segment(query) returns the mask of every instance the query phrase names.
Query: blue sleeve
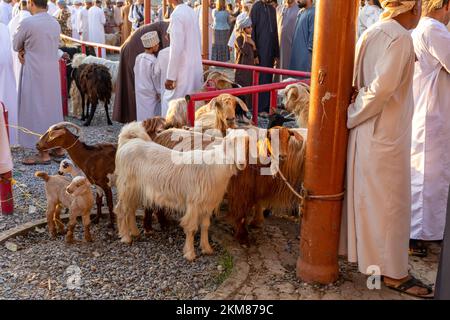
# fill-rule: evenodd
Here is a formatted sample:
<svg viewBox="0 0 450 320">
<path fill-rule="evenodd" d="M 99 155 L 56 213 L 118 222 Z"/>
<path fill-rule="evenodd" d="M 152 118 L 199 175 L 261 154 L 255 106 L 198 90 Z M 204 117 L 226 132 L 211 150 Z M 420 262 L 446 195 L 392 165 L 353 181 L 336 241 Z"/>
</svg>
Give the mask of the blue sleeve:
<svg viewBox="0 0 450 320">
<path fill-rule="evenodd" d="M 309 26 L 309 32 L 310 30 L 308 37 L 308 50 L 312 52 L 313 50 L 314 29 L 315 12 L 311 13 L 308 20 Z"/>
</svg>

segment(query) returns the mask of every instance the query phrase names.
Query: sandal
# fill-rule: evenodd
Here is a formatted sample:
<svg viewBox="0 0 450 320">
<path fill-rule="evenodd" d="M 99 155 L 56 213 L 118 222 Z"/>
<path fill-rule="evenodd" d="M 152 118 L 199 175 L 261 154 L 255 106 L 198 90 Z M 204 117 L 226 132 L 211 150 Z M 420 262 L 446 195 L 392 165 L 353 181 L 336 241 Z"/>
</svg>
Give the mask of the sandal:
<svg viewBox="0 0 450 320">
<path fill-rule="evenodd" d="M 422 258 L 427 256 L 428 254 L 428 248 L 425 242 L 421 240 L 415 240 L 411 239 L 410 241 L 409 248 L 409 255 L 411 256 L 420 257 Z"/>
<path fill-rule="evenodd" d="M 424 284 L 421 280 L 417 279 L 412 276 L 410 276 L 410 278 L 402 283 L 396 286 L 394 285 L 385 284 L 387 287 L 393 290 L 419 298 L 426 299 L 430 299 L 434 298 L 434 295 L 432 287 Z M 427 289 L 428 294 L 424 295 L 420 295 L 407 291 L 415 287 Z"/>
<path fill-rule="evenodd" d="M 27 166 L 38 165 L 49 165 L 51 164 L 51 160 L 43 160 L 37 156 L 33 156 L 25 159 L 21 162 L 22 164 Z"/>
</svg>

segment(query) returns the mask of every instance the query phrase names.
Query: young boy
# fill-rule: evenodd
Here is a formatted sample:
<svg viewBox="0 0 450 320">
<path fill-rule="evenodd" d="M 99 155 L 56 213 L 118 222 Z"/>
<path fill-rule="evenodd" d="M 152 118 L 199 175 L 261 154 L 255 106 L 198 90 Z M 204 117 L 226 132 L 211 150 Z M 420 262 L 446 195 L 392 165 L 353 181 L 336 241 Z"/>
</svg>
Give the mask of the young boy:
<svg viewBox="0 0 450 320">
<path fill-rule="evenodd" d="M 168 99 L 166 99 L 164 95 L 165 91 L 165 84 L 167 76 L 167 71 L 169 60 L 170 50 L 170 46 L 159 51 L 156 62 L 155 61 L 153 72 L 155 81 L 159 81 L 161 101 L 161 109 L 160 116 L 165 117 L 167 113 L 168 109 Z"/>
<path fill-rule="evenodd" d="M 259 64 L 257 49 L 255 42 L 251 39 L 252 29 L 252 22 L 248 14 L 244 13 L 239 15 L 236 22 L 237 35 L 234 46 L 235 46 L 236 58 L 235 64 L 251 65 L 255 65 Z M 252 71 L 242 70 L 235 70 L 235 82 L 243 87 L 252 85 Z M 251 95 L 248 95 L 242 98 L 247 105 L 250 110 L 252 105 Z M 238 117 L 242 118 L 242 114 L 237 113 Z"/>
<path fill-rule="evenodd" d="M 153 69 L 157 60 L 156 55 L 159 50 L 159 44 L 160 40 L 156 31 L 145 33 L 141 38 L 145 51 L 145 52 L 137 56 L 134 68 L 135 78 L 135 87 L 136 103 L 137 121 L 142 121 L 146 119 L 151 118 L 160 114 L 160 81 L 155 75 Z"/>
</svg>

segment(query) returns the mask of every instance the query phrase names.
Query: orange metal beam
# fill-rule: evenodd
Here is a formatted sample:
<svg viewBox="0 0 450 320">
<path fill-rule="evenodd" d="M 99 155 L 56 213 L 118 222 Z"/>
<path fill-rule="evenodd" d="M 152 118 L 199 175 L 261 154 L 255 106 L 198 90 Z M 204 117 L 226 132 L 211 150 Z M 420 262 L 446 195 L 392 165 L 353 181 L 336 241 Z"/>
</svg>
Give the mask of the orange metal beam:
<svg viewBox="0 0 450 320">
<path fill-rule="evenodd" d="M 151 0 L 144 0 L 144 24 L 150 24 L 151 22 Z"/>
<path fill-rule="evenodd" d="M 211 0 L 203 0 L 202 3 L 202 55 L 203 59 L 208 59 L 209 57 L 209 1 Z"/>
<path fill-rule="evenodd" d="M 352 83 L 356 30 L 355 25 L 359 0 L 320 0 L 316 6 L 314 45 L 314 50 L 311 80 L 311 92 L 304 186 L 310 195 L 320 196 L 325 195 L 336 195 L 343 191 L 347 147 L 348 131 L 346 125 L 347 111 L 352 91 Z M 306 282 L 331 283 L 337 280 L 339 271 L 338 266 L 338 250 L 342 203 L 342 196 L 335 199 L 322 200 L 316 199 L 307 199 L 301 225 L 300 255 L 297 264 L 297 276 Z"/>
</svg>

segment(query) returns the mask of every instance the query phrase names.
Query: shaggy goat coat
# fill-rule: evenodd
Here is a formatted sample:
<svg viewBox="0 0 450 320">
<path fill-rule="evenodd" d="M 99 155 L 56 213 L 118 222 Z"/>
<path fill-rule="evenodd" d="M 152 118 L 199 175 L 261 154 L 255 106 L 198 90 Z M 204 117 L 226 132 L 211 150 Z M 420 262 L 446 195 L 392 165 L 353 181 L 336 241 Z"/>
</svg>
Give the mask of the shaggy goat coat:
<svg viewBox="0 0 450 320">
<path fill-rule="evenodd" d="M 122 129 L 119 139 L 119 147 L 116 157 L 116 165 L 117 185 L 119 201 L 116 207 L 116 212 L 118 216 L 119 234 L 125 242 L 131 241 L 129 231 L 133 224 L 135 211 L 141 203 L 146 207 L 159 206 L 179 212 L 185 212 L 181 224 L 186 234 L 186 242 L 184 250 L 185 256 L 188 260 L 193 260 L 195 256 L 193 245 L 193 236 L 201 222 L 202 228 L 202 238 L 201 242 L 202 250 L 207 253 L 212 251 L 207 240 L 207 235 L 210 217 L 214 210 L 218 208 L 224 196 L 229 179 L 236 173 L 236 166 L 242 169 L 240 164 L 246 164 L 245 153 L 237 152 L 234 160 L 230 163 L 229 143 L 233 144 L 234 139 L 224 140 L 224 143 L 213 150 L 207 151 L 196 150 L 187 152 L 178 152 L 164 147 L 151 141 L 140 123 L 132 123 Z M 176 163 L 182 159 L 190 159 L 190 164 Z M 229 150 L 225 156 L 225 146 Z"/>
</svg>

